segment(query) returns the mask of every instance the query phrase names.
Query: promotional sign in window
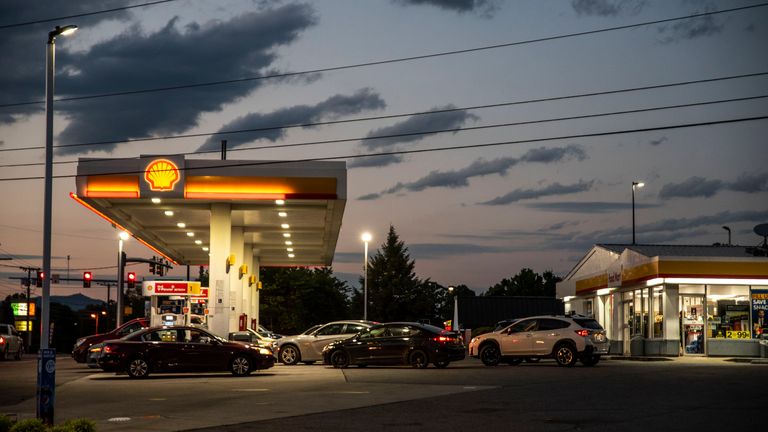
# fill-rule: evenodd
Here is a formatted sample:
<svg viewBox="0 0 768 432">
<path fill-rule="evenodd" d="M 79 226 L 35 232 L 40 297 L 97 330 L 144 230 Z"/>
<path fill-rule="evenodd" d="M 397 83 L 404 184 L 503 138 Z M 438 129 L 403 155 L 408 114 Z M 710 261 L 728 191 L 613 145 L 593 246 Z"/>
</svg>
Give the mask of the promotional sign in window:
<svg viewBox="0 0 768 432">
<path fill-rule="evenodd" d="M 13 315 L 18 317 L 35 316 L 35 303 L 31 302 L 29 305 L 30 313 L 27 312 L 27 302 L 21 303 L 11 303 L 11 307 L 13 311 Z"/>
<path fill-rule="evenodd" d="M 752 321 L 753 325 L 752 332 L 753 338 L 760 338 L 762 334 L 768 334 L 768 289 L 752 289 L 751 293 Z"/>
</svg>

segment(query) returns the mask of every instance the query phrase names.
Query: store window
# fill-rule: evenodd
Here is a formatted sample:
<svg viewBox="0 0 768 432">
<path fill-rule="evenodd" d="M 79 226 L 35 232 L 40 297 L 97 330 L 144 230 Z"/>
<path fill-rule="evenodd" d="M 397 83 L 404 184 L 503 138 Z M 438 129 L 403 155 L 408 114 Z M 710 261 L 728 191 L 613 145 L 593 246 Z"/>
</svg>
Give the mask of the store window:
<svg viewBox="0 0 768 432">
<path fill-rule="evenodd" d="M 584 313 L 583 314 L 588 317 L 594 317 L 593 312 L 593 301 L 594 300 L 590 299 L 583 302 L 583 309 Z"/>
<path fill-rule="evenodd" d="M 768 334 L 768 286 L 751 286 L 751 320 L 752 338 L 760 338 Z"/>
<path fill-rule="evenodd" d="M 709 285 L 708 289 L 707 302 L 707 318 L 708 336 L 717 339 L 748 339 L 752 337 L 750 326 L 750 294 L 748 286 L 727 285 Z"/>
<path fill-rule="evenodd" d="M 663 338 L 663 324 L 664 320 L 663 311 L 663 287 L 654 287 L 652 290 L 652 312 L 654 317 L 653 322 L 653 331 L 652 338 Z"/>
<path fill-rule="evenodd" d="M 634 290 L 634 314 L 636 334 L 648 338 L 649 310 L 648 294 L 649 290 L 647 288 L 640 290 Z"/>
</svg>

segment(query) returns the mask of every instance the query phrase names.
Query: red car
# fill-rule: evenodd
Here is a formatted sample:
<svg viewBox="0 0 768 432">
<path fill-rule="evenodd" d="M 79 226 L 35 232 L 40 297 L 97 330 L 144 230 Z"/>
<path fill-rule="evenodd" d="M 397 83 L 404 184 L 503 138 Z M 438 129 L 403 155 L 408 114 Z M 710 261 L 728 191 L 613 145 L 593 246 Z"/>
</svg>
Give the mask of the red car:
<svg viewBox="0 0 768 432">
<path fill-rule="evenodd" d="M 203 372 L 228 371 L 237 376 L 248 376 L 253 370 L 267 369 L 274 366 L 275 359 L 271 350 L 255 344 L 229 341 L 212 334 L 201 328 L 189 326 L 165 326 L 144 329 L 118 340 L 105 341 L 101 355 L 98 359 L 98 365 L 106 372 L 126 372 L 132 378 L 146 378 L 150 373 L 161 372 Z"/>
<path fill-rule="evenodd" d="M 87 360 L 89 349 L 92 345 L 108 340 L 120 338 L 143 328 L 149 327 L 149 318 L 136 318 L 125 323 L 110 332 L 83 337 L 78 339 L 73 347 L 72 356 L 78 363 L 85 363 Z"/>
</svg>

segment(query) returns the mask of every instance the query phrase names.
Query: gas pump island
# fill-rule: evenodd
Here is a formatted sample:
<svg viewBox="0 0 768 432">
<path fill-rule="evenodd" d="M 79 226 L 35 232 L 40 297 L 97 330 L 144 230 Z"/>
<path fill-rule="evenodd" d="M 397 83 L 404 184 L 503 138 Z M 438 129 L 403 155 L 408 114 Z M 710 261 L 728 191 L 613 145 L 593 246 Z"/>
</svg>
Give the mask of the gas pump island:
<svg viewBox="0 0 768 432">
<path fill-rule="evenodd" d="M 149 298 L 149 317 L 151 326 L 174 325 L 200 325 L 207 328 L 208 302 L 208 288 L 201 287 L 200 282 L 158 280 L 156 281 L 142 281 L 142 295 Z"/>
<path fill-rule="evenodd" d="M 347 176 L 345 161 L 275 161 L 187 159 L 181 155 L 143 155 L 135 158 L 82 158 L 78 161 L 76 182 L 77 192 L 69 195 L 85 208 L 144 245 L 175 266 L 209 266 L 208 291 L 195 282 L 160 280 L 142 282 L 142 292 L 149 298 L 151 325 L 189 324 L 204 325 L 215 334 L 224 335 L 249 323 L 259 324 L 259 269 L 263 267 L 328 266 L 332 264 L 346 202 Z"/>
</svg>

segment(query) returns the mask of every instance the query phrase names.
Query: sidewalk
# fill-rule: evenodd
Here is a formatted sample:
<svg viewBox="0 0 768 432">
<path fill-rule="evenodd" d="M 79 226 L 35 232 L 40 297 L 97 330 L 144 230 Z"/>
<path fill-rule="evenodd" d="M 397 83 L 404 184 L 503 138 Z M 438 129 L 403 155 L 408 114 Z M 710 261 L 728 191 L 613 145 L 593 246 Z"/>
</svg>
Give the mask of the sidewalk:
<svg viewBox="0 0 768 432">
<path fill-rule="evenodd" d="M 682 356 L 674 357 L 652 356 L 632 356 L 610 355 L 603 358 L 606 360 L 643 361 L 644 362 L 671 361 L 685 363 L 692 363 L 701 364 L 726 362 L 760 364 L 768 365 L 768 358 L 740 357 L 718 357 L 696 356 Z"/>
</svg>

